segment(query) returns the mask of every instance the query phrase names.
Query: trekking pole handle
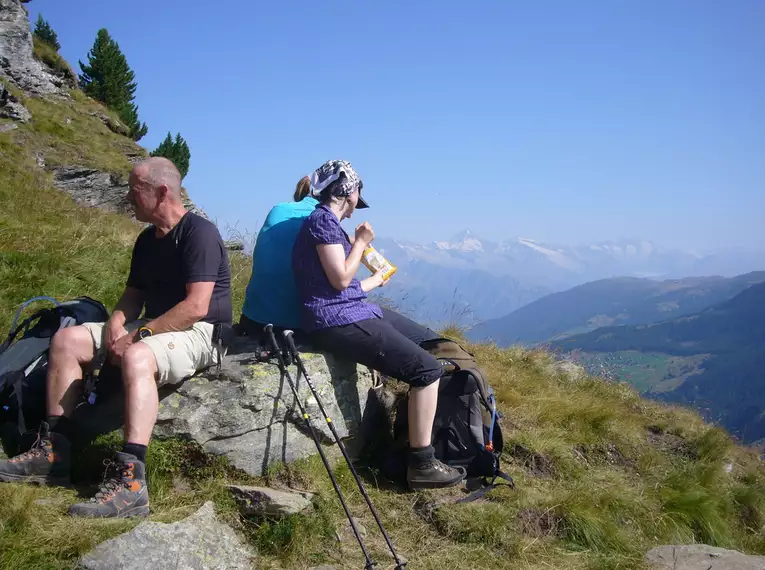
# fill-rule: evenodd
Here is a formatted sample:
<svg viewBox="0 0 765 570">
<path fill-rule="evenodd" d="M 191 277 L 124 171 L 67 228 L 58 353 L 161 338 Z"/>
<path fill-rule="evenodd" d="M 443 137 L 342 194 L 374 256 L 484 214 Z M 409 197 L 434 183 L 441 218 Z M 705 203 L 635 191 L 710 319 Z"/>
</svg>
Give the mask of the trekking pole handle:
<svg viewBox="0 0 765 570">
<path fill-rule="evenodd" d="M 312 392 L 313 392 L 321 411 L 326 418 L 328 417 L 327 413 L 320 401 L 316 395 L 316 389 L 303 364 L 295 343 L 294 340 L 294 332 L 289 329 L 283 330 L 283 335 L 290 351 L 299 367 L 303 369 L 303 375 Z"/>
</svg>

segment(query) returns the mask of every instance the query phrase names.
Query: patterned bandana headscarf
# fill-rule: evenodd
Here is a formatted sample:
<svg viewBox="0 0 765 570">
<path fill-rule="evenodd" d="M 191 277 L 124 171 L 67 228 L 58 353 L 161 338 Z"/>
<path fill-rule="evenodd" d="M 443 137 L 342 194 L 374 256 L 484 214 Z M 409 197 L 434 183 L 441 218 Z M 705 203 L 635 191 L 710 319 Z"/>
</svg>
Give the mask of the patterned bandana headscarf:
<svg viewBox="0 0 765 570">
<path fill-rule="evenodd" d="M 349 162 L 342 160 L 329 160 L 316 170 L 310 175 L 311 195 L 315 198 L 320 198 L 323 191 L 331 186 L 330 191 L 333 196 L 340 197 L 346 197 L 351 195 L 355 192 L 360 191 L 363 185 L 358 175 Z M 359 196 L 357 208 L 365 208 L 369 205 Z M 346 175 L 340 180 L 342 173 Z"/>
</svg>

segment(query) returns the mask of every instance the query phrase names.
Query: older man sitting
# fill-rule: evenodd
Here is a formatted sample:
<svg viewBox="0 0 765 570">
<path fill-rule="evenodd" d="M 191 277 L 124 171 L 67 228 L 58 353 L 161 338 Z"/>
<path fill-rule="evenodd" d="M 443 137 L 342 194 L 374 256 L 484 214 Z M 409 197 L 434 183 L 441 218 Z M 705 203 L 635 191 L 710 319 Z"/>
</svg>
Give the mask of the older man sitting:
<svg viewBox="0 0 765 570">
<path fill-rule="evenodd" d="M 97 517 L 146 516 L 149 512 L 145 457 L 158 412 L 158 386 L 177 383 L 216 362 L 218 355 L 212 340 L 214 324 L 231 324 L 230 272 L 227 253 L 217 227 L 204 218 L 186 210 L 181 202 L 181 176 L 171 161 L 155 156 L 135 165 L 130 175 L 128 198 L 134 208 L 136 219 L 151 224 L 137 237 L 125 289 L 108 321 L 61 329 L 53 338 L 49 354 L 49 370 L 47 378 L 47 420 L 41 424 L 39 441 L 27 452 L 0 463 L 0 481 L 34 482 L 45 484 L 68 484 L 70 468 L 70 438 L 76 429 L 70 417 L 80 399 L 84 370 L 101 350 L 107 351 L 110 360 L 120 366 L 125 394 L 124 446 L 110 464 L 105 483 L 91 501 L 72 505 L 70 515 Z"/>
</svg>

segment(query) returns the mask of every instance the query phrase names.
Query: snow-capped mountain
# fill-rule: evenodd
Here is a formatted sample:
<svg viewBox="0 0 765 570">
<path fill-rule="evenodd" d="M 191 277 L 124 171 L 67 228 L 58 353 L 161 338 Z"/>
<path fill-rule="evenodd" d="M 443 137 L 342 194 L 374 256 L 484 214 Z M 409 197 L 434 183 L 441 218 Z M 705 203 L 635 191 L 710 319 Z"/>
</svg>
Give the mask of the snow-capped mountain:
<svg viewBox="0 0 765 570">
<path fill-rule="evenodd" d="M 591 281 L 613 277 L 643 277 L 661 279 L 714 275 L 731 276 L 765 268 L 765 252 L 727 252 L 723 255 L 707 255 L 664 248 L 646 240 L 626 240 L 571 246 L 548 244 L 529 238 L 514 238 L 498 242 L 482 239 L 472 231 L 464 231 L 447 240 L 423 244 L 377 237 L 374 244 L 400 270 L 381 294 L 401 308 L 407 307 L 414 316 L 435 324 L 456 320 L 464 324 L 502 316 L 546 294 L 563 290 Z M 455 319 L 454 312 L 460 312 L 460 319 Z"/>
</svg>

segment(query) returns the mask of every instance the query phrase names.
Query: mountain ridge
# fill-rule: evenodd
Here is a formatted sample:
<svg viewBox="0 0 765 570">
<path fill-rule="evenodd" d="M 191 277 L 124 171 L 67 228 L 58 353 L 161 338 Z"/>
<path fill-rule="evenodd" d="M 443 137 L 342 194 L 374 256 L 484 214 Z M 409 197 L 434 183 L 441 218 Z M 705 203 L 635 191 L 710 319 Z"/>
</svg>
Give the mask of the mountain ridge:
<svg viewBox="0 0 765 570">
<path fill-rule="evenodd" d="M 733 297 L 750 286 L 765 281 L 765 271 L 756 271 L 729 278 L 717 276 L 685 278 L 659 281 L 645 278 L 626 277 L 598 280 L 540 298 L 505 316 L 479 323 L 468 332 L 473 340 L 493 341 L 504 347 L 517 342 L 525 344 L 535 344 L 612 325 L 637 325 L 666 320 L 682 315 L 688 315 Z"/>
</svg>

